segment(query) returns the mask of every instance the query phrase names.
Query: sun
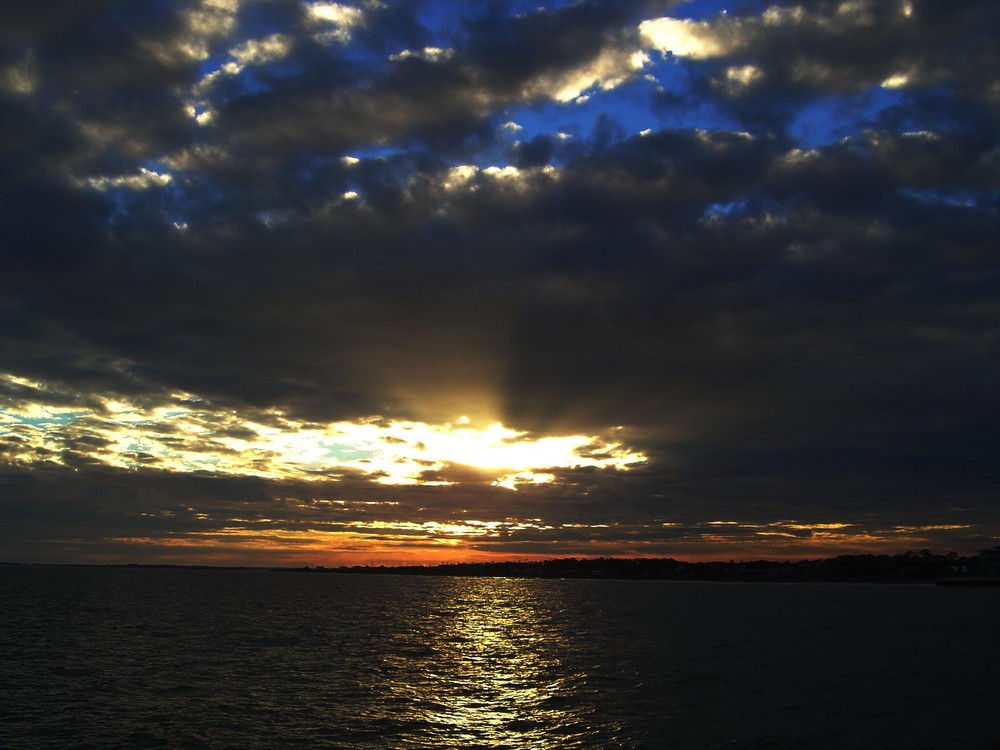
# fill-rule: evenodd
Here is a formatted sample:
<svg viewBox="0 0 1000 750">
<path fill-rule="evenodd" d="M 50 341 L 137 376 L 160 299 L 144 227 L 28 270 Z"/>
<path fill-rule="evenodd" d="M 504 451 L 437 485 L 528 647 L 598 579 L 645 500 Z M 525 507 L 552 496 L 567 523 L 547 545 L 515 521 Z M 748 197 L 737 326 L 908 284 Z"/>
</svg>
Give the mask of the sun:
<svg viewBox="0 0 1000 750">
<path fill-rule="evenodd" d="M 552 483 L 557 480 L 553 470 L 583 467 L 626 469 L 647 459 L 643 454 L 630 450 L 619 442 L 606 441 L 599 436 L 578 434 L 570 435 L 538 436 L 506 426 L 500 422 L 493 422 L 481 427 L 476 426 L 466 417 L 460 417 L 457 422 L 441 425 L 413 422 L 394 422 L 382 427 L 390 434 L 383 437 L 385 444 L 381 450 L 378 463 L 384 473 L 382 483 L 419 483 L 418 477 L 429 468 L 440 470 L 453 465 L 468 466 L 492 475 L 493 486 L 515 489 L 520 485 Z"/>
</svg>

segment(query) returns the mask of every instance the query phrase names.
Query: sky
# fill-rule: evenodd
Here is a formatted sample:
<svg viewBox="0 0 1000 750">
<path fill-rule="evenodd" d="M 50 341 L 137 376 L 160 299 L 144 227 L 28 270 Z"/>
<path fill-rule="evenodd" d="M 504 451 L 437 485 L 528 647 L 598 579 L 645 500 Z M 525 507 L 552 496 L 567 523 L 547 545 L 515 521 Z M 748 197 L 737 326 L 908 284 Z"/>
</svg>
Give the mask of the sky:
<svg viewBox="0 0 1000 750">
<path fill-rule="evenodd" d="M 218 0 L 6 1 L 0 19 L 0 561 L 260 565 L 364 565 L 604 556 L 698 559 L 785 559 L 923 549 L 968 553 L 1000 543 L 1000 221 L 1000 5 L 990 0 L 696 1 Z"/>
</svg>

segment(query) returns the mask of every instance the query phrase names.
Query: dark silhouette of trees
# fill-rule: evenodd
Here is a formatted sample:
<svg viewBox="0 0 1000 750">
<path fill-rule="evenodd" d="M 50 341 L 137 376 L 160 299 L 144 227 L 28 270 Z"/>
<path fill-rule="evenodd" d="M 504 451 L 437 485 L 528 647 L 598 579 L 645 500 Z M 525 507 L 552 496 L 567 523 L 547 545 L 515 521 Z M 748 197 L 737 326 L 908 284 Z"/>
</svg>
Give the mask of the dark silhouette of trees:
<svg viewBox="0 0 1000 750">
<path fill-rule="evenodd" d="M 981 572 L 979 556 L 961 557 L 956 553 L 936 554 L 925 549 L 917 552 L 909 551 L 893 556 L 882 554 L 843 555 L 830 558 L 793 561 L 756 560 L 750 561 L 687 562 L 669 558 L 557 558 L 540 561 L 524 561 L 452 563 L 429 566 L 364 566 L 306 569 L 310 571 L 339 573 L 530 578 L 586 578 L 727 581 L 822 582 L 932 582 L 942 577 Z"/>
</svg>

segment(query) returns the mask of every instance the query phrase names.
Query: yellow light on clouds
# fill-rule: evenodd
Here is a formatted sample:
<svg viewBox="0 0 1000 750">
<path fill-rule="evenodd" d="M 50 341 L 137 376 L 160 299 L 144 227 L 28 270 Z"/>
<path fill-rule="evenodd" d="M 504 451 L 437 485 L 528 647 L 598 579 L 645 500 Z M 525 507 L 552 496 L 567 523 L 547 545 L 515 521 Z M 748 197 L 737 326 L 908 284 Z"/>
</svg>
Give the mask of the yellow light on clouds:
<svg viewBox="0 0 1000 750">
<path fill-rule="evenodd" d="M 230 410 L 214 410 L 189 394 L 174 394 L 158 404 L 139 404 L 120 399 L 95 397 L 77 408 L 59 405 L 60 393 L 56 387 L 0 375 L 0 379 L 21 388 L 20 396 L 0 401 L 0 437 L 11 436 L 19 448 L 8 457 L 25 465 L 42 460 L 64 463 L 70 454 L 110 466 L 133 469 L 140 466 L 179 472 L 201 471 L 275 479 L 334 480 L 348 472 L 367 475 L 381 484 L 455 484 L 453 466 L 476 468 L 478 479 L 506 489 L 556 482 L 555 470 L 582 467 L 624 470 L 647 459 L 643 454 L 595 435 L 532 435 L 495 422 L 482 427 L 463 415 L 453 423 L 438 424 L 377 418 L 321 424 L 300 422 L 277 410 L 243 414 Z"/>
<path fill-rule="evenodd" d="M 689 57 L 695 59 L 705 59 L 720 56 L 726 53 L 727 49 L 726 45 L 718 35 L 716 30 L 707 22 L 665 17 L 643 21 L 639 26 L 640 37 L 650 46 L 663 52 L 668 52 L 678 57 Z"/>
</svg>

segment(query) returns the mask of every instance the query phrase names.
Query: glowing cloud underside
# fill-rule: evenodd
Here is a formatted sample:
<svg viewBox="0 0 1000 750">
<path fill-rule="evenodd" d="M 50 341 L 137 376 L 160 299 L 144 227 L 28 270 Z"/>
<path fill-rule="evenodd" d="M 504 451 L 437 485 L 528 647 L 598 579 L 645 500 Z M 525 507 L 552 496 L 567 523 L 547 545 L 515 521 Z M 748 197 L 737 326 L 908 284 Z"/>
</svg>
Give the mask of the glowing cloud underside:
<svg viewBox="0 0 1000 750">
<path fill-rule="evenodd" d="M 647 459 L 619 443 L 585 435 L 533 436 L 497 423 L 478 427 L 462 417 L 455 425 L 374 419 L 307 425 L 275 410 L 253 415 L 212 409 L 188 394 L 177 394 L 165 403 L 149 406 L 96 397 L 85 406 L 64 406 L 47 385 L 1 375 L 7 386 L 16 386 L 23 397 L 0 402 L 0 434 L 7 460 L 22 463 L 45 461 L 67 464 L 80 459 L 122 468 L 147 467 L 180 472 L 200 471 L 275 479 L 332 480 L 350 472 L 365 475 L 382 484 L 453 484 L 447 469 L 456 466 L 473 467 L 484 481 L 514 490 L 520 485 L 555 482 L 555 470 L 583 467 L 624 470 Z"/>
<path fill-rule="evenodd" d="M 706 59 L 724 55 L 727 51 L 727 45 L 712 25 L 706 22 L 698 22 L 685 19 L 659 18 L 642 22 L 639 27 L 640 36 L 650 47 L 664 52 L 668 52 L 678 57 L 687 57 L 695 59 Z"/>
</svg>

